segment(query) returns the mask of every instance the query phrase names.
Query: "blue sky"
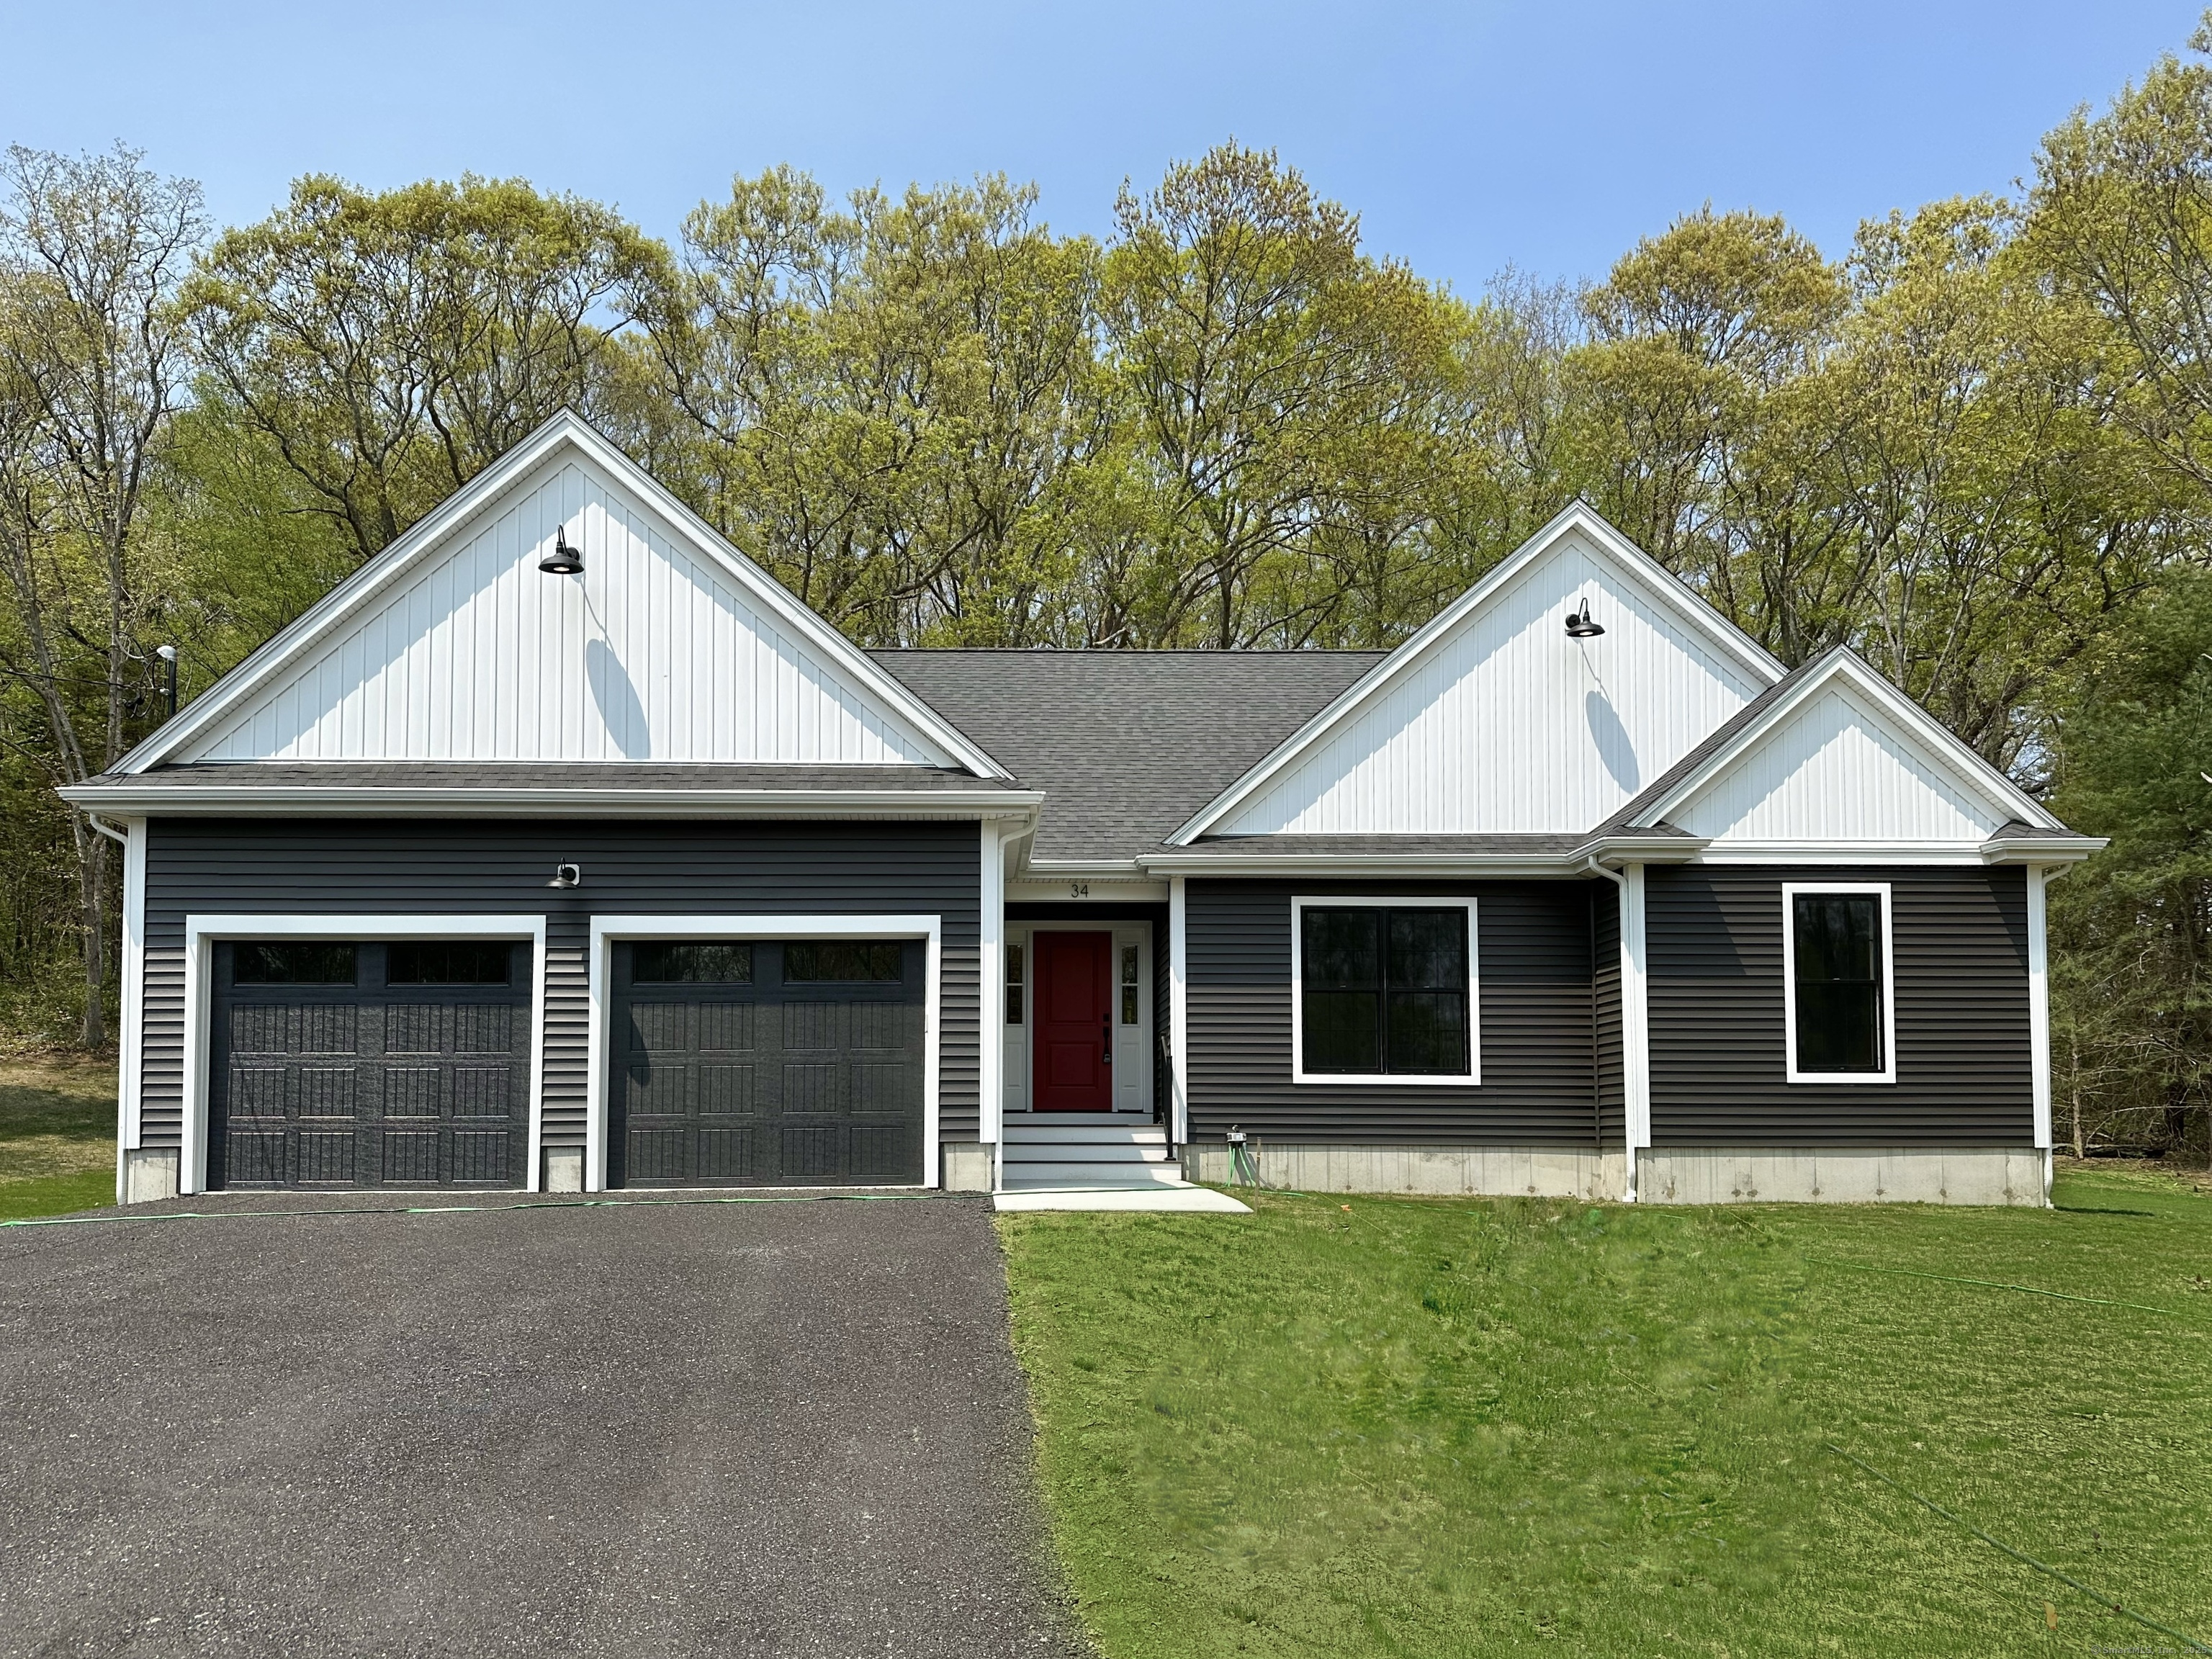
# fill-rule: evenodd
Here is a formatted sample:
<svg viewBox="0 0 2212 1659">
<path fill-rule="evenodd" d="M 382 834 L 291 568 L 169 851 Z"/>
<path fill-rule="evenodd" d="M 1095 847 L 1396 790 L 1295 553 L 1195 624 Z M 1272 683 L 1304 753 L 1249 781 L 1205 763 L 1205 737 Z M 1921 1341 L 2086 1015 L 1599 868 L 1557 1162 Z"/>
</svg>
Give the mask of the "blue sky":
<svg viewBox="0 0 2212 1659">
<path fill-rule="evenodd" d="M 327 170 L 375 187 L 473 170 L 612 200 L 656 234 L 673 235 L 685 210 L 741 172 L 787 161 L 833 187 L 956 179 L 1000 169 L 1042 187 L 1042 215 L 1059 229 L 1103 232 L 1122 179 L 1142 185 L 1227 136 L 1275 149 L 1362 216 L 1370 246 L 1470 291 L 1509 262 L 1547 277 L 1597 276 L 1621 251 L 1704 202 L 1781 212 L 1834 254 L 1861 218 L 1952 193 L 2002 190 L 2031 170 L 2038 137 L 2079 103 L 2100 104 L 2164 51 L 2182 51 L 2203 0 L 1848 0 L 1848 3 L 1259 4 L 1123 0 L 1111 5 L 735 4 L 276 5 L 0 3 L 0 140 L 70 150 L 127 140 L 162 169 L 200 178 L 218 218 L 234 223 L 265 215 L 296 173 Z"/>
</svg>

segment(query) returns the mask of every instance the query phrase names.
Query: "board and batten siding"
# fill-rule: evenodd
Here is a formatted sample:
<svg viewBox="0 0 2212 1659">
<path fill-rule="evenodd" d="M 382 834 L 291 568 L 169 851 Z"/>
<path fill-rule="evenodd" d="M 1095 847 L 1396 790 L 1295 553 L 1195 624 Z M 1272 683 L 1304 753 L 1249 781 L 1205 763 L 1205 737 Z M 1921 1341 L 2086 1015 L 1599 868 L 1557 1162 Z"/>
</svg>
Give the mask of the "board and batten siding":
<svg viewBox="0 0 2212 1659">
<path fill-rule="evenodd" d="M 185 1024 L 183 948 L 186 915 L 196 914 L 508 914 L 548 917 L 544 1144 L 582 1146 L 587 1100 L 589 928 L 595 914 L 935 914 L 943 917 L 939 1110 L 943 1140 L 977 1138 L 980 901 L 978 828 L 972 823 L 696 823 L 637 822 L 153 819 L 148 830 L 142 1146 L 180 1146 Z M 580 864 L 583 884 L 570 891 L 546 884 L 559 862 Z"/>
<path fill-rule="evenodd" d="M 1599 1133 L 1600 1067 L 1594 1036 L 1590 902 L 1585 882 L 1267 882 L 1192 878 L 1187 884 L 1190 1133 L 1193 1142 L 1218 1141 L 1232 1124 L 1264 1139 L 1297 1144 L 1593 1147 Z M 1332 1085 L 1291 1083 L 1291 897 L 1331 896 L 1475 898 L 1477 906 L 1481 1085 Z"/>
<path fill-rule="evenodd" d="M 191 751 L 195 759 L 800 762 L 945 764 L 946 759 L 846 666 L 830 661 L 599 469 L 572 457 L 517 486 L 295 666 L 258 691 Z M 536 567 L 562 525 L 585 559 L 580 576 L 550 578 Z"/>
<path fill-rule="evenodd" d="M 1636 570 L 1570 531 L 1405 665 L 1400 674 L 1217 827 L 1222 834 L 1579 832 L 1607 818 L 1765 689 L 1770 681 L 1685 622 L 1681 599 L 1661 594 L 1657 573 Z M 1560 623 L 1567 608 L 1586 599 L 1607 631 L 1593 640 L 1567 638 Z"/>
<path fill-rule="evenodd" d="M 1645 872 L 1653 1141 L 1656 1146 L 1798 1147 L 2026 1146 L 2033 1144 L 2026 877 L 2021 868 L 1948 866 L 1653 866 Z M 1897 1082 L 1864 1085 L 1792 1084 L 1786 1081 L 1784 882 L 1885 882 L 1892 887 Z"/>
</svg>

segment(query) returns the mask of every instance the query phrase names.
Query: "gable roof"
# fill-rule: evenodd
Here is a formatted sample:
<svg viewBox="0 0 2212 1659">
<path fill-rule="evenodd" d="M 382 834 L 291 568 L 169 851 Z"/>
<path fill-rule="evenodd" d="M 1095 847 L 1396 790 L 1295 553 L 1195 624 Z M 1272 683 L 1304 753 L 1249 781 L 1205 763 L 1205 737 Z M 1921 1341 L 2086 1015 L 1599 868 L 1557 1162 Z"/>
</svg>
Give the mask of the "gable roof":
<svg viewBox="0 0 2212 1659">
<path fill-rule="evenodd" d="M 1167 834 L 1387 655 L 1380 652 L 1067 651 L 936 649 L 872 653 L 893 675 L 988 749 L 1026 787 L 1045 790 L 1047 799 L 1030 854 L 1030 863 L 1126 862 L 1159 848 Z"/>
<path fill-rule="evenodd" d="M 1846 647 L 1838 647 L 1793 671 L 1722 726 L 1620 812 L 1607 827 L 1626 830 L 1651 828 L 1668 821 L 1783 727 L 1826 689 L 1845 684 L 1868 699 L 1905 732 L 1943 776 L 1988 803 L 2002 823 L 2041 834 L 2072 835 L 2054 816 Z"/>
<path fill-rule="evenodd" d="M 1479 612 L 1571 535 L 1574 535 L 1668 621 L 1702 641 L 1752 685 L 1765 687 L 1782 678 L 1785 671 L 1778 661 L 1584 503 L 1579 501 L 1562 511 L 1477 583 L 1176 829 L 1168 838 L 1170 845 L 1187 846 L 1209 832 L 1220 833 L 1230 816 L 1291 771 L 1395 687 L 1407 682 Z"/>
<path fill-rule="evenodd" d="M 680 545 L 679 552 L 742 597 L 743 604 L 859 697 L 882 729 L 898 735 L 885 759 L 950 764 L 979 778 L 1005 778 L 1006 771 L 974 741 L 922 702 L 720 536 L 573 412 L 564 410 L 542 425 L 216 683 L 215 686 L 123 758 L 114 774 L 129 776 L 191 755 L 311 662 L 354 623 L 402 592 L 411 574 L 431 568 L 485 513 L 564 451 L 571 451 L 638 501 Z"/>
</svg>

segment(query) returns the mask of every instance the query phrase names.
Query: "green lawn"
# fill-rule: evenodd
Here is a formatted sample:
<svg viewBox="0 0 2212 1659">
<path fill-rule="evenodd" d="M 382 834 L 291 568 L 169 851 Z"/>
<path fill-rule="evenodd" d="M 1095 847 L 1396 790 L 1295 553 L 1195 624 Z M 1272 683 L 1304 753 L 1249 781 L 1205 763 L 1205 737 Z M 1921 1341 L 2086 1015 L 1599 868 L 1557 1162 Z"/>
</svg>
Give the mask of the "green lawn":
<svg viewBox="0 0 2212 1659">
<path fill-rule="evenodd" d="M 0 1060 L 0 1220 L 58 1213 L 112 1204 L 115 1193 L 116 1072 L 112 1062 Z"/>
<path fill-rule="evenodd" d="M 1107 1656 L 1427 1655 L 1514 1652 L 1966 1655 L 2190 1651 L 2006 1556 L 1826 1448 L 1837 1446 L 2025 1553 L 2212 1647 L 2212 1199 L 2166 1176 L 2067 1176 L 2056 1212 L 1792 1206 L 1692 1210 L 1540 1202 L 1260 1197 L 1254 1218 L 1026 1214 L 1004 1217 L 1017 1341 L 1041 1419 L 1040 1460 L 1058 1543 L 1083 1611 Z M 2048 1288 L 2140 1306 L 2101 1305 L 1850 1265 Z"/>
</svg>

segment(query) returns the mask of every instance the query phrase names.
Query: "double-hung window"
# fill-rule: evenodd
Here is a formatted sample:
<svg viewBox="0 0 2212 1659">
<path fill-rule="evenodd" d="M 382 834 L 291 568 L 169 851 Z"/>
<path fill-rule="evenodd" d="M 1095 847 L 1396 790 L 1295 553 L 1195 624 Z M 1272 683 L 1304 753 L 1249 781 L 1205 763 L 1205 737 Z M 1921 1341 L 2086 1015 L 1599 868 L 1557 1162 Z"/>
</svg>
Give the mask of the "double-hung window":
<svg viewBox="0 0 2212 1659">
<path fill-rule="evenodd" d="M 1792 1083 L 1885 1083 L 1895 1080 L 1893 966 L 1889 887 L 1881 884 L 1784 884 L 1787 1078 Z"/>
<path fill-rule="evenodd" d="M 1316 898 L 1292 900 L 1294 1080 L 1300 1082 L 1374 1081 L 1473 1084 L 1480 1081 L 1474 903 L 1469 899 Z"/>
</svg>

